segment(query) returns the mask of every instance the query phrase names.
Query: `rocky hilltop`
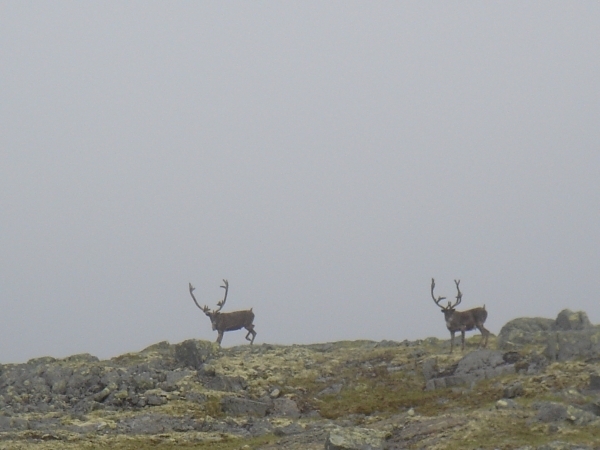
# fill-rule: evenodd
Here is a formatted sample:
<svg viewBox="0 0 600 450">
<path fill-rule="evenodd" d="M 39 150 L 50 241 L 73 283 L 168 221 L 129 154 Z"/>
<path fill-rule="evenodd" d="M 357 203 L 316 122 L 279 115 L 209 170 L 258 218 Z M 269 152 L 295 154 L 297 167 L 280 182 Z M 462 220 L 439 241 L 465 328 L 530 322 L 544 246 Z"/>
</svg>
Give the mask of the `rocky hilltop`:
<svg viewBox="0 0 600 450">
<path fill-rule="evenodd" d="M 565 310 L 556 319 L 518 318 L 506 324 L 497 337 L 491 337 L 488 349 L 478 350 L 479 335 L 468 340 L 465 351 L 449 354 L 449 341 L 432 338 L 415 341 L 360 341 L 284 346 L 268 344 L 223 348 L 207 341 L 188 340 L 178 344 L 158 343 L 140 352 L 102 360 L 85 353 L 62 359 L 43 357 L 21 364 L 0 364 L 0 449 L 54 449 L 109 448 L 120 450 L 153 448 L 254 449 L 495 449 L 600 449 L 600 327 L 591 324 L 585 313 Z"/>
</svg>

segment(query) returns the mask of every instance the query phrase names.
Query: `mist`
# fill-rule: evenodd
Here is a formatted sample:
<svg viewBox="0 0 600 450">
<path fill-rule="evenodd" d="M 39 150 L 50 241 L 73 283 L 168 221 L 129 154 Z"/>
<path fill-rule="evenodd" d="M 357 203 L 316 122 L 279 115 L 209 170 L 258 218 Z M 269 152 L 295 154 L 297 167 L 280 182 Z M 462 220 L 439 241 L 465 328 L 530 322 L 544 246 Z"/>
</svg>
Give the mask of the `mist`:
<svg viewBox="0 0 600 450">
<path fill-rule="evenodd" d="M 45 355 L 60 357 L 86 352 L 105 359 L 165 340 L 216 339 L 208 318 L 194 305 L 187 287 L 191 281 L 200 304 L 214 308 L 223 295 L 222 278 L 230 284 L 225 311 L 254 308 L 257 345 L 306 343 L 361 339 L 415 340 L 431 336 L 450 338 L 442 316 L 430 296 L 431 277 L 436 279 L 436 294 L 455 298 L 454 279 L 461 279 L 462 309 L 487 305 L 487 328 L 496 335 L 509 319 L 527 316 L 555 317 L 563 308 L 586 311 L 594 324 L 600 321 L 596 295 L 600 290 L 600 175 L 600 5 L 596 2 L 227 2 L 96 2 L 3 2 L 0 11 L 0 363 L 19 362 Z M 225 333 L 223 346 L 246 344 L 244 331 Z"/>
</svg>

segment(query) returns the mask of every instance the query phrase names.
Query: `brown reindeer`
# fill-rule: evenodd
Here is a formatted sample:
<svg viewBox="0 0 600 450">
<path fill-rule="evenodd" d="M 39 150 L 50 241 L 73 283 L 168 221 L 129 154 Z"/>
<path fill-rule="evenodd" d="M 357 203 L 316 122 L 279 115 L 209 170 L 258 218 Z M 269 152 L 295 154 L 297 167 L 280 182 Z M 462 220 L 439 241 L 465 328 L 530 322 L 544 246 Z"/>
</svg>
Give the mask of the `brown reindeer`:
<svg viewBox="0 0 600 450">
<path fill-rule="evenodd" d="M 481 332 L 482 338 L 480 342 L 480 346 L 486 347 L 488 342 L 489 332 L 483 325 L 487 317 L 487 312 L 484 307 L 478 307 L 465 311 L 456 311 L 455 307 L 461 303 L 462 295 L 459 286 L 460 280 L 454 280 L 457 288 L 458 293 L 456 297 L 456 302 L 453 304 L 449 301 L 446 308 L 438 303 L 446 298 L 439 296 L 436 300 L 434 293 L 435 282 L 432 277 L 431 290 L 431 295 L 434 301 L 441 309 L 444 315 L 447 327 L 451 334 L 451 347 L 450 352 L 452 354 L 455 332 L 460 331 L 462 339 L 462 349 L 464 352 L 465 340 L 465 332 L 470 331 L 476 328 Z"/>
<path fill-rule="evenodd" d="M 199 308 L 210 318 L 212 325 L 212 329 L 218 331 L 217 343 L 221 344 L 224 332 L 229 331 L 233 331 L 245 328 L 248 332 L 245 338 L 252 344 L 257 333 L 254 329 L 253 321 L 255 316 L 252 310 L 244 310 L 225 313 L 220 312 L 226 301 L 228 290 L 228 281 L 224 279 L 224 285 L 220 287 L 225 288 L 225 294 L 223 299 L 217 303 L 218 309 L 211 312 L 208 306 L 200 307 L 193 293 L 195 289 L 189 282 L 189 290 L 195 304 Z M 248 336 L 252 335 L 251 340 Z"/>
</svg>

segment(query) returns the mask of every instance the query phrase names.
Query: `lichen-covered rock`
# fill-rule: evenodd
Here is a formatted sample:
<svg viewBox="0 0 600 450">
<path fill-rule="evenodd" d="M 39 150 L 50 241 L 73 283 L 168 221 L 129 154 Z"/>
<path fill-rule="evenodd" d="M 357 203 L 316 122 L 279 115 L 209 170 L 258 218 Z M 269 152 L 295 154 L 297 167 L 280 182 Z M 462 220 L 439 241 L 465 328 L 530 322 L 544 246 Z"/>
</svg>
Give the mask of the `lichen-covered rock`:
<svg viewBox="0 0 600 450">
<path fill-rule="evenodd" d="M 503 393 L 503 397 L 506 399 L 511 399 L 524 395 L 524 390 L 523 386 L 521 382 L 513 382 L 504 388 Z"/>
<path fill-rule="evenodd" d="M 245 390 L 247 386 L 247 382 L 243 377 L 237 376 L 232 377 L 219 375 L 215 374 L 215 375 L 206 379 L 205 387 L 208 389 L 229 392 L 237 392 Z"/>
<path fill-rule="evenodd" d="M 459 361 L 452 373 L 437 377 L 430 378 L 426 383 L 426 390 L 430 390 L 472 384 L 483 379 L 493 378 L 502 375 L 511 374 L 515 372 L 515 364 L 507 364 L 503 357 L 503 353 L 499 351 L 486 349 L 481 349 L 468 354 Z M 428 373 L 432 373 L 434 369 L 428 367 Z"/>
<path fill-rule="evenodd" d="M 596 358 L 600 357 L 600 327 L 594 327 L 581 330 L 560 331 L 549 333 L 546 338 L 546 348 L 544 352 L 545 356 L 551 360 L 558 361 L 564 361 L 576 358 Z"/>
<path fill-rule="evenodd" d="M 392 430 L 392 435 L 388 441 L 391 447 L 400 449 L 405 448 L 414 448 L 409 444 L 441 433 L 445 433 L 454 428 L 460 427 L 468 421 L 464 416 L 454 417 L 442 415 L 439 417 L 427 418 L 411 421 L 401 427 L 397 427 Z M 419 445 L 418 448 L 427 448 L 427 446 Z"/>
<path fill-rule="evenodd" d="M 502 350 L 511 350 L 523 345 L 532 344 L 543 344 L 546 339 L 547 333 L 552 330 L 555 323 L 553 319 L 539 318 L 518 318 L 510 321 L 503 326 L 498 336 L 497 341 L 498 348 Z"/>
<path fill-rule="evenodd" d="M 385 441 L 386 433 L 381 431 L 356 427 L 350 428 L 338 428 L 330 432 L 325 444 L 325 450 L 383 450 L 385 447 Z"/>
<path fill-rule="evenodd" d="M 265 417 L 271 405 L 265 402 L 253 400 L 245 398 L 231 397 L 224 397 L 221 401 L 222 410 L 227 414 L 234 415 L 234 416 L 247 415 L 261 417 Z"/>
<path fill-rule="evenodd" d="M 433 357 L 425 360 L 422 365 L 422 369 L 423 375 L 426 381 L 428 381 L 436 376 L 438 372 L 438 367 L 437 358 Z"/>
<path fill-rule="evenodd" d="M 542 402 L 534 406 L 538 407 L 538 412 L 534 419 L 541 422 L 554 422 L 566 420 L 568 415 L 567 412 L 567 406 L 559 403 L 551 402 Z"/>
<path fill-rule="evenodd" d="M 495 407 L 498 409 L 514 409 L 518 408 L 518 404 L 513 400 L 509 398 L 503 398 L 505 399 L 501 399 L 496 402 Z"/>
<path fill-rule="evenodd" d="M 272 404 L 271 414 L 277 416 L 287 417 L 294 418 L 299 418 L 301 414 L 296 402 L 288 398 L 282 398 L 273 399 Z"/>
<path fill-rule="evenodd" d="M 553 325 L 552 329 L 556 331 L 584 330 L 593 327 L 586 313 L 582 311 L 574 312 L 568 309 L 560 311 Z"/>
<path fill-rule="evenodd" d="M 165 433 L 175 431 L 183 432 L 201 429 L 202 424 L 193 418 L 188 416 L 173 416 L 162 414 L 144 414 L 136 416 L 125 418 L 116 425 L 119 432 L 129 434 L 154 434 Z"/>
<path fill-rule="evenodd" d="M 191 340 L 187 340 L 174 346 L 174 355 L 175 359 L 180 366 L 185 368 L 200 369 L 205 361 L 216 353 L 217 349 L 214 344 L 206 341 Z"/>
</svg>

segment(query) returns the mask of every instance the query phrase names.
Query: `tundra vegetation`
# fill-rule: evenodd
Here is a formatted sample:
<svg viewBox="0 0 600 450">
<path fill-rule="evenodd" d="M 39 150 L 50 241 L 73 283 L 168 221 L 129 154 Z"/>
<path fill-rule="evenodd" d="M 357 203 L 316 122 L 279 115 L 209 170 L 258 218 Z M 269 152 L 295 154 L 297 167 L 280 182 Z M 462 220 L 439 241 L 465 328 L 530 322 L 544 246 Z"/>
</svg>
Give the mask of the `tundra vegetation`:
<svg viewBox="0 0 600 450">
<path fill-rule="evenodd" d="M 222 348 L 217 344 L 193 339 L 176 344 L 161 342 L 142 350 L 103 361 L 86 354 L 60 359 L 45 356 L 22 364 L 0 364 L 0 449 L 188 449 L 401 449 L 593 449 L 600 440 L 600 328 L 591 324 L 584 313 L 565 310 L 556 319 L 520 318 L 507 323 L 497 336 L 490 335 L 488 349 L 479 349 L 479 336 L 466 339 L 465 350 L 449 354 L 450 341 L 431 338 L 414 341 L 358 341 L 286 346 L 265 344 Z"/>
</svg>

